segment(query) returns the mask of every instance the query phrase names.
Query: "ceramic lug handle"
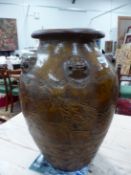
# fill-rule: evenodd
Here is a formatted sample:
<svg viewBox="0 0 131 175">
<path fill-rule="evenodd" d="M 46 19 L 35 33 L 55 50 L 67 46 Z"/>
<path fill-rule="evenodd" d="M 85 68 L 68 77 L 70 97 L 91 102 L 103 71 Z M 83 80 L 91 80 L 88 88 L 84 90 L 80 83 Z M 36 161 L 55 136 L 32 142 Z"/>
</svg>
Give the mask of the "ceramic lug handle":
<svg viewBox="0 0 131 175">
<path fill-rule="evenodd" d="M 64 64 L 64 68 L 66 76 L 68 76 L 68 78 L 71 78 L 77 80 L 83 79 L 87 78 L 89 74 L 89 70 L 87 61 L 83 58 L 72 58 Z"/>
</svg>

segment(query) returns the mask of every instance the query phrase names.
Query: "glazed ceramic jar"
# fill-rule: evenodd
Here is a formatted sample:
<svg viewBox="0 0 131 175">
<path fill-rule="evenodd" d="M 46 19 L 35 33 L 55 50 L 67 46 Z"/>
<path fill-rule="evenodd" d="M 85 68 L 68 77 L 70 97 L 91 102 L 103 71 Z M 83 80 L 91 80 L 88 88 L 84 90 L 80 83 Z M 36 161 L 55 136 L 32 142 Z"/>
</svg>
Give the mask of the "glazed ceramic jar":
<svg viewBox="0 0 131 175">
<path fill-rule="evenodd" d="M 39 148 L 49 162 L 56 168 L 67 171 L 73 171 L 81 168 L 89 163 L 95 155 L 107 132 L 115 109 L 115 104 L 117 96 L 117 82 L 116 75 L 113 68 L 97 47 L 96 42 L 95 41 L 105 36 L 101 32 L 89 29 L 58 29 L 54 30 L 50 29 L 36 32 L 32 34 L 32 37 L 40 40 L 38 51 L 35 53 L 26 55 L 23 61 L 23 68 L 20 83 L 22 110 L 28 124 L 30 132 Z"/>
</svg>

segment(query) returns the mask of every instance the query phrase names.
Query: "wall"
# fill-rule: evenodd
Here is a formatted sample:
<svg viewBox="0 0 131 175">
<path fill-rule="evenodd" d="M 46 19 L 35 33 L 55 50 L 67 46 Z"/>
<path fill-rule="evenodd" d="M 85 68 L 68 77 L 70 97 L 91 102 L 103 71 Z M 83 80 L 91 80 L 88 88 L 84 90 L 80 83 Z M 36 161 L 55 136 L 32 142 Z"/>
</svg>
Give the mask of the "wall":
<svg viewBox="0 0 131 175">
<path fill-rule="evenodd" d="M 22 49 L 26 47 L 30 47 L 38 45 L 37 40 L 31 39 L 31 33 L 38 29 L 47 28 L 65 28 L 82 27 L 86 28 L 89 27 L 97 29 L 103 31 L 106 35 L 105 39 L 102 40 L 102 48 L 103 46 L 104 40 L 111 40 L 109 39 L 117 40 L 117 16 L 130 16 L 130 10 L 128 10 L 126 5 L 125 8 L 121 8 L 110 13 L 105 14 L 98 17 L 94 18 L 100 14 L 102 14 L 110 9 L 118 7 L 129 2 L 125 0 L 101 0 L 100 2 L 96 0 L 92 2 L 88 0 L 77 0 L 75 4 L 71 4 L 71 0 L 24 0 L 23 2 L 19 0 L 12 0 L 11 3 L 15 4 L 9 4 L 10 2 L 9 0 L 0 0 L 0 17 L 7 18 L 16 18 L 17 20 L 18 39 L 19 45 L 19 49 Z M 66 8 L 78 8 L 83 10 L 81 12 L 75 11 L 70 11 Z M 130 9 L 130 6 L 127 7 Z"/>
</svg>

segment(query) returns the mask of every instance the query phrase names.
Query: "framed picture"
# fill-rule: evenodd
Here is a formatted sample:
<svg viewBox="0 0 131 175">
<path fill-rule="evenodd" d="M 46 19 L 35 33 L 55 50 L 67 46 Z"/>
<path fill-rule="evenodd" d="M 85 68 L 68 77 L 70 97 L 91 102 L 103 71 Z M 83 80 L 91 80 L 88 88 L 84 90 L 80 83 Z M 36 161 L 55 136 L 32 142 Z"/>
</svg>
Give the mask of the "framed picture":
<svg viewBox="0 0 131 175">
<path fill-rule="evenodd" d="M 113 49 L 113 41 L 111 40 L 109 41 L 105 41 L 105 53 L 112 53 Z"/>
<path fill-rule="evenodd" d="M 128 32 L 126 31 L 130 32 L 131 30 L 131 16 L 119 16 L 118 19 L 118 34 L 117 32 L 118 38 L 117 36 L 118 47 L 122 47 L 121 46 L 123 43 L 125 38 L 125 34 Z"/>
<path fill-rule="evenodd" d="M 17 31 L 16 23 L 16 19 L 4 18 L 0 18 L 0 51 L 13 51 L 17 49 L 18 47 Z"/>
<path fill-rule="evenodd" d="M 125 36 L 124 40 L 124 44 L 127 43 L 131 43 L 131 33 L 126 33 Z"/>
</svg>

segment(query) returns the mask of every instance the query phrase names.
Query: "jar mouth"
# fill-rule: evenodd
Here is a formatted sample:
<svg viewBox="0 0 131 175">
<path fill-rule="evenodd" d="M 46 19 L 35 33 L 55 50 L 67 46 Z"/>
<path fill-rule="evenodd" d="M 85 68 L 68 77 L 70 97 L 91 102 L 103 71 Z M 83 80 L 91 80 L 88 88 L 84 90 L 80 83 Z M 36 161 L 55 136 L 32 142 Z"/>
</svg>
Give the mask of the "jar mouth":
<svg viewBox="0 0 131 175">
<path fill-rule="evenodd" d="M 42 40 L 65 40 L 69 41 L 67 40 L 72 40 L 84 42 L 96 40 L 101 38 L 105 37 L 105 34 L 99 31 L 87 28 L 88 29 L 84 28 L 74 28 L 70 29 L 53 29 L 39 30 L 31 34 L 33 35 L 30 35 L 34 38 L 36 38 Z"/>
</svg>

